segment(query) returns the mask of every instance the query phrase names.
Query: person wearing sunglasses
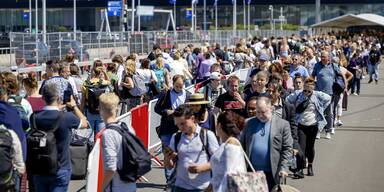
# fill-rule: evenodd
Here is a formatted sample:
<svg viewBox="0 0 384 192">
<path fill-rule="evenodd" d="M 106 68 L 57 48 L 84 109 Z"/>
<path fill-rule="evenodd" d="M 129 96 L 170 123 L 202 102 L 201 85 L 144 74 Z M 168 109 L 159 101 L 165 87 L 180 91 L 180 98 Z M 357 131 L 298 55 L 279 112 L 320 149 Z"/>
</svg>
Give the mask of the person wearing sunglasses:
<svg viewBox="0 0 384 192">
<path fill-rule="evenodd" d="M 298 126 L 298 141 L 301 149 L 304 153 L 304 157 L 298 161 L 297 167 L 298 171 L 296 172 L 303 175 L 303 171 L 305 164 L 305 158 L 309 159 L 308 160 L 308 176 L 314 176 L 313 168 L 313 164 L 315 156 L 315 150 L 314 146 L 316 138 L 317 133 L 323 129 L 326 126 L 327 122 L 324 115 L 324 111 L 328 106 L 331 102 L 331 96 L 325 93 L 317 91 L 314 91 L 316 85 L 314 79 L 309 78 L 304 81 L 304 90 L 297 90 L 286 98 L 287 102 L 292 104 L 296 107 L 295 110 L 296 114 L 295 117 L 295 121 Z"/>
<path fill-rule="evenodd" d="M 290 75 L 292 79 L 296 76 L 294 75 L 298 73 L 305 78 L 309 77 L 309 75 L 308 71 L 302 64 L 301 60 L 301 56 L 299 55 L 294 55 L 292 59 L 292 63 L 290 67 Z"/>
</svg>

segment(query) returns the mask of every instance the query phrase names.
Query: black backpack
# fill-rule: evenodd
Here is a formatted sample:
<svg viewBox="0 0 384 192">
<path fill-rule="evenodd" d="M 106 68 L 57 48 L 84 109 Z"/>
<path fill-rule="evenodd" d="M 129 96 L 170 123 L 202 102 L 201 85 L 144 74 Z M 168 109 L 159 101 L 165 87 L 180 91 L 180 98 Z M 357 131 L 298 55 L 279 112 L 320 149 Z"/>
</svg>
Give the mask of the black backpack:
<svg viewBox="0 0 384 192">
<path fill-rule="evenodd" d="M 58 155 L 55 135 L 55 131 L 58 129 L 61 122 L 64 116 L 64 112 L 60 112 L 58 118 L 56 119 L 52 129 L 47 131 L 36 126 L 35 118 L 35 114 L 32 114 L 31 120 L 32 124 L 32 130 L 27 137 L 27 159 L 28 173 L 35 175 L 40 175 L 44 176 L 55 175 L 58 169 Z"/>
<path fill-rule="evenodd" d="M 88 92 L 87 106 L 88 112 L 92 113 L 93 114 L 99 114 L 99 108 L 98 110 L 99 104 L 99 97 L 104 93 L 110 92 L 111 89 L 110 89 L 109 85 L 103 84 L 103 80 L 101 78 L 97 84 L 93 84 L 89 81 L 87 81 L 87 85 L 86 85 Z"/>
<path fill-rule="evenodd" d="M 105 127 L 108 129 L 112 129 L 118 132 L 122 137 L 123 163 L 122 169 L 116 171 L 120 174 L 119 175 L 121 180 L 129 182 L 134 182 L 142 176 L 151 170 L 151 157 L 150 155 L 144 146 L 143 142 L 137 137 L 133 134 L 129 132 L 127 125 L 125 123 L 121 123 L 121 125 L 117 124 L 109 124 Z"/>
<path fill-rule="evenodd" d="M 0 125 L 0 178 L 0 191 L 4 190 L 6 191 L 15 187 L 16 170 L 14 169 L 13 162 L 14 151 L 13 148 L 13 142 L 11 134 L 9 130 L 2 125 Z"/>
</svg>

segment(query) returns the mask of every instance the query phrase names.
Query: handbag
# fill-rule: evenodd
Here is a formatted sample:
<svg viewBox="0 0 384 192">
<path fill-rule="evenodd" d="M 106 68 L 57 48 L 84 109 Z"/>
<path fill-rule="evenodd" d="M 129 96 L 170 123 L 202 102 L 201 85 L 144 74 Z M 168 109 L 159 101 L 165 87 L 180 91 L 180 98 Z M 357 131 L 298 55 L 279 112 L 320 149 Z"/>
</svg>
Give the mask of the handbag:
<svg viewBox="0 0 384 192">
<path fill-rule="evenodd" d="M 255 170 L 243 149 L 242 150 L 243 154 L 249 167 L 251 168 L 252 172 L 240 173 L 229 173 L 227 176 L 227 186 L 228 192 L 251 192 L 249 191 L 256 192 L 268 192 L 268 187 L 266 177 L 263 171 L 255 171 Z"/>
<path fill-rule="evenodd" d="M 345 83 L 343 78 L 342 75 L 336 73 L 335 66 L 336 65 L 332 64 L 333 66 L 332 65 L 335 74 L 335 78 L 332 86 L 333 92 L 334 94 L 339 95 L 344 92 L 345 88 Z"/>
<path fill-rule="evenodd" d="M 152 71 L 151 72 L 151 81 L 148 85 L 148 87 L 153 96 L 155 96 L 159 94 L 161 90 L 157 88 L 159 87 L 156 86 L 156 84 L 153 80 L 152 82 L 153 78 Z"/>
</svg>

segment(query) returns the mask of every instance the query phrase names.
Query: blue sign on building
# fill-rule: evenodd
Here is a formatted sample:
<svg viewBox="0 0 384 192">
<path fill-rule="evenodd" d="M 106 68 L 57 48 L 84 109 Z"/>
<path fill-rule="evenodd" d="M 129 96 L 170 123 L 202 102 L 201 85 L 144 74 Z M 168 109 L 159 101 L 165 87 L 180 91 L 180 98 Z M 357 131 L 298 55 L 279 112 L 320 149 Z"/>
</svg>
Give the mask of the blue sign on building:
<svg viewBox="0 0 384 192">
<path fill-rule="evenodd" d="M 23 10 L 23 19 L 27 21 L 29 20 L 29 10 Z"/>
<path fill-rule="evenodd" d="M 121 1 L 108 1 L 108 9 L 107 7 L 108 12 L 108 16 L 119 16 L 121 15 L 122 3 Z"/>
</svg>

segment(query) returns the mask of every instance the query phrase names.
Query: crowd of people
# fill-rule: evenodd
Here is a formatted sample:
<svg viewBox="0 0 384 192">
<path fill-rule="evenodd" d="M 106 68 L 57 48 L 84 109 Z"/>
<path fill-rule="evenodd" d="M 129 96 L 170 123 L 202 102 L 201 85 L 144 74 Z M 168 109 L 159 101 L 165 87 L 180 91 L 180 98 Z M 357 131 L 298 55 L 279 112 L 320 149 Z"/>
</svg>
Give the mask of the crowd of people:
<svg viewBox="0 0 384 192">
<path fill-rule="evenodd" d="M 264 172 L 269 191 L 283 178 L 290 176 L 297 179 L 315 175 L 315 141 L 320 138 L 331 139 L 336 127 L 343 125 L 342 113 L 347 107 L 349 95 L 361 95 L 361 80 L 368 77 L 368 83 L 379 83 L 379 69 L 382 47 L 378 37 L 359 34 L 345 36 L 329 35 L 297 37 L 299 36 L 243 39 L 233 46 L 221 47 L 218 43 L 197 47 L 192 44 L 180 49 L 176 45 L 171 48 L 162 49 L 156 44 L 146 58 L 140 59 L 133 53 L 126 57 L 115 54 L 109 64 L 96 59 L 88 71 L 74 63 L 74 54 L 68 54 L 62 61 L 47 61 L 42 83 L 36 72 L 23 73 L 1 72 L 0 79 L 0 142 L 10 145 L 1 145 L 0 188 L 10 191 L 22 191 L 20 185 L 28 179 L 29 191 L 67 191 L 71 176 L 71 158 L 69 150 L 73 129 L 88 128 L 103 137 L 102 147 L 105 173 L 102 186 L 105 191 L 136 191 L 136 183 L 119 178 L 119 171 L 123 166 L 122 134 L 108 127 L 115 126 L 124 129 L 121 123 L 117 122 L 116 117 L 143 103 L 156 99 L 155 112 L 161 116 L 161 125 L 155 129 L 162 143 L 167 191 L 227 191 L 229 173 L 244 173 L 252 169 Z M 249 69 L 245 80 L 232 73 L 239 69 Z M 37 142 L 32 139 L 40 135 L 47 136 Z M 194 85 L 193 93 L 184 89 L 190 85 Z M 85 77 L 80 72 L 88 73 Z M 37 150 L 43 146 L 45 150 Z"/>
</svg>

